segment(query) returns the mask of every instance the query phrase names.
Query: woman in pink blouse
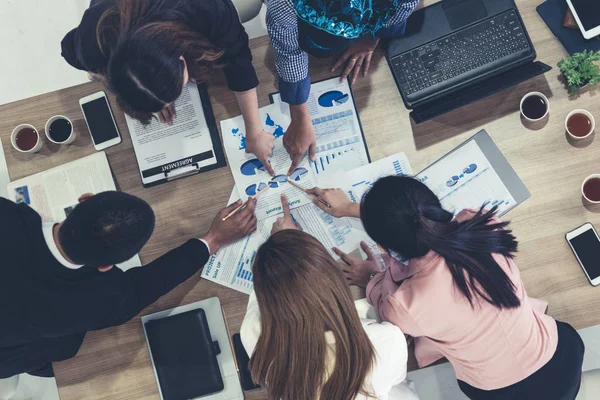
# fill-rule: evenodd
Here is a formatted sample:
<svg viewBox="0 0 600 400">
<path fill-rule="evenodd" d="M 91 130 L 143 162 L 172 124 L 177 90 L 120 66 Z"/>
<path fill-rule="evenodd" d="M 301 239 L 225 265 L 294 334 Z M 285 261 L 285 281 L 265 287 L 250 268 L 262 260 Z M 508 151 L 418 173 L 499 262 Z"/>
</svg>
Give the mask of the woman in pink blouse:
<svg viewBox="0 0 600 400">
<path fill-rule="evenodd" d="M 368 234 L 392 256 L 386 259 L 386 268 L 383 272 L 372 251 L 363 246 L 369 256 L 366 261 L 355 261 L 340 251 L 336 251 L 348 265 L 343 269 L 349 282 L 366 288 L 368 301 L 376 307 L 382 319 L 397 325 L 403 332 L 415 338 L 415 353 L 421 368 L 445 356 L 454 367 L 461 390 L 471 399 L 550 400 L 573 400 L 579 391 L 584 345 L 576 331 L 568 324 L 556 321 L 544 313 L 547 303 L 528 297 L 513 257 L 517 249 L 517 240 L 506 227 L 508 223 L 499 221 L 495 216 L 496 206 L 489 211 L 464 210 L 456 216 L 442 208 L 439 200 L 429 188 L 415 179 L 404 177 L 381 178 L 364 197 L 361 205 L 350 202 L 342 191 L 313 189 L 333 207 L 323 209 L 336 216 L 360 217 Z"/>
</svg>

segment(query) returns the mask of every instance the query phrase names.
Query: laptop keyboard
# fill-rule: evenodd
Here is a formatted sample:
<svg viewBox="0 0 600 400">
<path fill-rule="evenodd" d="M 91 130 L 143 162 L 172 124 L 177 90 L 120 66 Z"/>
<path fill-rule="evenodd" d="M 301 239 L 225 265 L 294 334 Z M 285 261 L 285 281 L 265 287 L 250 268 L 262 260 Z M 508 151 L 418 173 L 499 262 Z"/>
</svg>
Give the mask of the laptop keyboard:
<svg viewBox="0 0 600 400">
<path fill-rule="evenodd" d="M 396 57 L 392 59 L 393 68 L 403 93 L 409 95 L 466 73 L 477 68 L 490 64 L 512 55 L 521 53 L 530 48 L 524 29 L 515 11 L 511 10 L 487 20 Z"/>
</svg>

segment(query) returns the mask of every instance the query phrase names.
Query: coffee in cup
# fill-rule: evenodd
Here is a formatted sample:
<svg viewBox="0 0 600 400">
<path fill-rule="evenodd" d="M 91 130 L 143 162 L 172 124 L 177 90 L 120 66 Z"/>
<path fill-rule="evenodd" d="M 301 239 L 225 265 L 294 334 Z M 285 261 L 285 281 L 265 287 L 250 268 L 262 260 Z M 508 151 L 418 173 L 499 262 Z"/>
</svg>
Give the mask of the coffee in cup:
<svg viewBox="0 0 600 400">
<path fill-rule="evenodd" d="M 587 177 L 584 181 L 582 185 L 582 194 L 586 200 L 592 203 L 600 203 L 600 174 L 595 174 Z"/>
<path fill-rule="evenodd" d="M 592 134 L 595 128 L 595 122 L 594 118 L 592 114 L 586 110 L 581 109 L 577 109 L 569 113 L 566 118 L 565 123 L 565 128 L 567 132 L 572 138 L 577 139 L 582 139 L 587 137 Z"/>
<path fill-rule="evenodd" d="M 29 124 L 21 124 L 16 127 L 11 134 L 11 143 L 14 148 L 18 151 L 24 153 L 34 153 L 40 150 L 42 146 L 41 138 L 38 132 L 35 127 Z"/>
<path fill-rule="evenodd" d="M 47 138 L 52 142 L 56 144 L 69 144 L 73 142 L 76 138 L 71 121 L 67 117 L 60 115 L 56 115 L 48 120 L 45 126 L 45 130 Z"/>
<path fill-rule="evenodd" d="M 547 97 L 542 93 L 538 92 L 530 92 L 524 96 L 521 100 L 520 105 L 521 114 L 528 120 L 534 122 L 538 121 L 544 118 L 549 112 L 549 101 Z"/>
</svg>

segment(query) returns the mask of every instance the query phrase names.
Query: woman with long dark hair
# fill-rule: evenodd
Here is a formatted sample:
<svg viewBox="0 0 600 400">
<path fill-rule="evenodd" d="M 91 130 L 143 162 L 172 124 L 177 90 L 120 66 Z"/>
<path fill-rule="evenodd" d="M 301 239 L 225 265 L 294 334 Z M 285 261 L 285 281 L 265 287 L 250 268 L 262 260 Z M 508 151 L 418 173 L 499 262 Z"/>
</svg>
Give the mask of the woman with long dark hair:
<svg viewBox="0 0 600 400">
<path fill-rule="evenodd" d="M 312 189 L 333 206 L 329 211 L 335 215 L 360 217 L 368 234 L 391 255 L 383 272 L 371 252 L 367 261 L 359 262 L 336 250 L 347 264 L 345 275 L 349 282 L 366 288 L 368 301 L 377 308 L 381 318 L 391 322 L 415 338 L 415 353 L 420 366 L 425 366 L 445 356 L 452 363 L 462 391 L 471 399 L 574 400 L 580 387 L 584 347 L 582 340 L 571 326 L 543 314 L 547 303 L 528 297 L 513 258 L 517 250 L 517 241 L 507 228 L 508 223 L 497 220 L 495 210 L 464 210 L 455 216 L 443 208 L 435 194 L 423 183 L 409 177 L 388 177 L 380 179 L 364 197 L 360 205 L 351 203 L 342 190 Z"/>
<path fill-rule="evenodd" d="M 378 323 L 371 315 L 375 313 L 365 300 L 354 302 L 339 265 L 316 239 L 300 230 L 287 212 L 274 226 L 275 234 L 258 250 L 253 266 L 254 292 L 250 297 L 248 308 L 241 330 L 242 343 L 251 357 L 249 364 L 253 379 L 267 389 L 270 399 L 301 400 L 313 399 L 332 400 L 377 399 L 414 400 L 419 398 L 403 382 L 406 375 L 407 349 L 406 340 L 400 329 L 389 323 Z"/>
<path fill-rule="evenodd" d="M 268 158 L 274 146 L 274 137 L 264 132 L 259 116 L 256 89 L 258 81 L 252 62 L 247 35 L 231 0 L 92 0 L 89 9 L 85 13 L 79 26 L 68 33 L 62 41 L 62 55 L 73 67 L 101 75 L 126 113 L 147 124 L 155 113 L 162 122 L 172 123 L 175 113 L 173 103 L 181 94 L 184 85 L 191 79 L 200 82 L 206 81 L 213 70 L 223 68 L 229 89 L 234 91 L 245 122 L 246 150 L 255 154 L 263 163 L 269 172 L 273 173 Z"/>
</svg>

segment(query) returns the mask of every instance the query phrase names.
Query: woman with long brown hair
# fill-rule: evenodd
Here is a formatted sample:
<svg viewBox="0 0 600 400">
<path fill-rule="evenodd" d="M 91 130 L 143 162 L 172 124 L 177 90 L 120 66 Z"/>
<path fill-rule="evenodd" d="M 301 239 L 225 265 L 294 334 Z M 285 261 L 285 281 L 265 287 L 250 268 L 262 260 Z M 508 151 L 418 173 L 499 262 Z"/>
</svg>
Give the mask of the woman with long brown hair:
<svg viewBox="0 0 600 400">
<path fill-rule="evenodd" d="M 231 0 L 92 0 L 89 8 L 85 13 L 79 26 L 68 33 L 62 41 L 62 55 L 73 67 L 101 75 L 109 87 L 117 96 L 119 103 L 128 115 L 147 124 L 155 113 L 162 122 L 172 123 L 175 113 L 173 103 L 181 95 L 183 87 L 190 79 L 200 82 L 206 81 L 212 71 L 218 68 L 223 69 L 230 90 L 234 91 L 245 122 L 246 150 L 255 154 L 270 173 L 273 173 L 268 158 L 274 146 L 274 137 L 264 131 L 259 117 L 256 89 L 258 81 L 252 62 L 252 57 L 248 44 L 248 37 Z"/>
<path fill-rule="evenodd" d="M 418 399 L 415 393 L 402 383 L 406 375 L 407 349 L 406 340 L 400 329 L 389 323 L 378 323 L 372 316 L 374 312 L 364 299 L 355 303 L 340 267 L 316 239 L 300 230 L 287 214 L 274 225 L 275 234 L 258 250 L 253 267 L 255 293 L 251 295 L 241 331 L 241 339 L 251 359 L 249 364 L 253 379 L 267 389 L 270 398 L 280 400 L 296 400 L 321 399 L 325 400 L 378 399 Z"/>
</svg>

